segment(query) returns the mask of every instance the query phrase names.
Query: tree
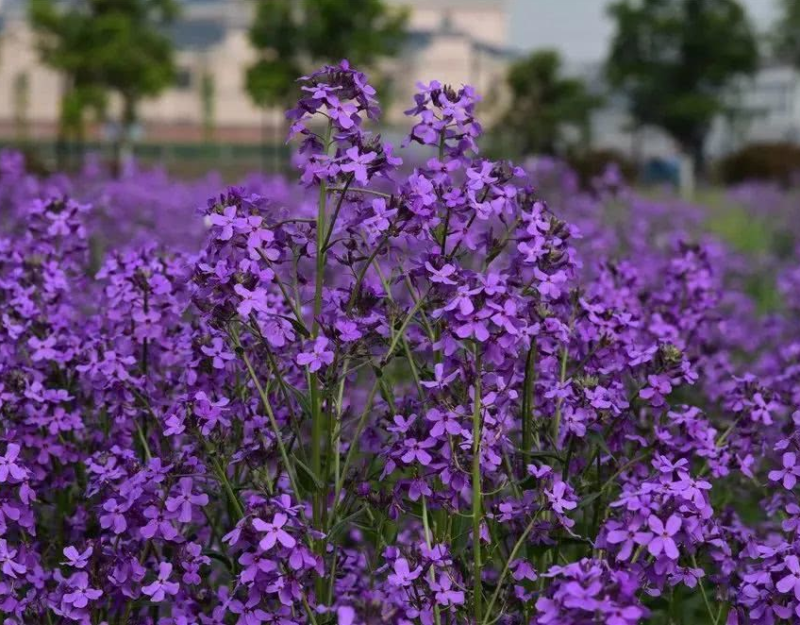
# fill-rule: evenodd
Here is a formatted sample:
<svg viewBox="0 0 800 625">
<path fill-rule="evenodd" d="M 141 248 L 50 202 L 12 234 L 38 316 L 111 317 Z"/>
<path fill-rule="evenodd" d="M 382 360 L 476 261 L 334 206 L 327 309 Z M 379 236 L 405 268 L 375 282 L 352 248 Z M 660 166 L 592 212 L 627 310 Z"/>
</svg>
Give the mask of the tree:
<svg viewBox="0 0 800 625">
<path fill-rule="evenodd" d="M 258 60 L 248 69 L 246 82 L 248 91 L 255 103 L 263 107 L 276 106 L 283 107 L 296 99 L 295 80 L 309 67 L 322 62 L 337 62 L 345 57 L 360 67 L 370 67 L 380 57 L 395 54 L 403 43 L 407 11 L 387 6 L 384 0 L 353 0 L 345 3 L 340 0 L 257 0 L 255 15 L 249 35 L 251 43 L 258 52 Z"/>
<path fill-rule="evenodd" d="M 800 0 L 780 0 L 780 16 L 774 30 L 774 53 L 777 58 L 789 63 L 800 69 Z"/>
<path fill-rule="evenodd" d="M 592 110 L 600 104 L 600 99 L 589 92 L 581 80 L 562 76 L 562 63 L 559 54 L 552 50 L 542 50 L 514 63 L 509 70 L 507 80 L 512 96 L 507 111 L 501 117 L 496 129 L 504 144 L 520 154 L 556 154 L 565 145 L 564 132 L 568 126 L 577 127 L 585 136 L 588 132 Z"/>
<path fill-rule="evenodd" d="M 204 142 L 211 142 L 214 137 L 214 133 L 216 106 L 216 85 L 213 74 L 204 68 L 201 78 L 200 85 L 200 93 L 203 135 Z"/>
<path fill-rule="evenodd" d="M 16 135 L 16 140 L 20 142 L 28 141 L 29 135 L 28 111 L 30 106 L 30 80 L 28 72 L 21 72 L 15 76 L 12 89 L 13 93 L 13 116 Z"/>
<path fill-rule="evenodd" d="M 174 0 L 76 0 L 67 4 L 56 0 L 31 0 L 31 20 L 39 35 L 39 46 L 43 61 L 64 75 L 66 84 L 62 105 L 62 121 L 67 124 L 71 119 L 82 130 L 84 112 L 89 108 L 105 110 L 108 93 L 115 93 L 120 100 L 118 152 L 128 139 L 128 132 L 136 120 L 139 103 L 146 98 L 156 96 L 173 81 L 175 69 L 172 44 L 165 27 L 176 18 L 177 5 Z"/>
<path fill-rule="evenodd" d="M 247 70 L 246 83 L 247 90 L 254 102 L 260 106 L 283 106 L 294 98 L 294 82 L 302 73 L 300 65 L 302 29 L 297 19 L 295 7 L 296 0 L 257 0 L 255 15 L 249 34 L 251 44 L 259 53 L 257 61 Z"/>
<path fill-rule="evenodd" d="M 693 158 L 696 170 L 701 174 L 704 168 L 704 144 L 714 118 L 725 109 L 725 93 L 735 79 L 753 73 L 758 65 L 758 51 L 753 28 L 742 6 L 735 0 L 619 0 L 610 7 L 610 14 L 617 25 L 607 65 L 607 72 L 612 85 L 622 90 L 629 99 L 630 110 L 636 125 L 652 125 L 662 128 Z"/>
</svg>

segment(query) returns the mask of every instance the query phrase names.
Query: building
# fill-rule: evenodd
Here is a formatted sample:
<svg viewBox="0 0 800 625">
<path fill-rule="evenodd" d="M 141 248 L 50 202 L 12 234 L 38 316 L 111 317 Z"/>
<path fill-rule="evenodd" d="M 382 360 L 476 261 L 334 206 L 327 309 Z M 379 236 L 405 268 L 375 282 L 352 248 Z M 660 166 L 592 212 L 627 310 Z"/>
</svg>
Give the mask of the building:
<svg viewBox="0 0 800 625">
<path fill-rule="evenodd" d="M 256 59 L 247 36 L 252 14 L 252 0 L 182 0 L 182 16 L 172 29 L 178 66 L 176 84 L 157 98 L 143 102 L 140 108 L 144 141 L 199 141 L 208 122 L 208 88 L 212 85 L 214 139 L 227 142 L 258 143 L 278 125 L 283 112 L 262 110 L 251 102 L 245 90 L 245 70 Z M 387 120 L 391 125 L 402 122 L 402 111 L 411 105 L 415 82 L 436 79 L 456 86 L 465 83 L 474 84 L 484 94 L 487 110 L 501 99 L 505 71 L 512 54 L 505 46 L 508 36 L 507 0 L 391 0 L 394 4 L 408 6 L 411 12 L 408 42 L 402 54 L 384 65 L 393 98 L 387 112 Z M 0 138 L 8 139 L 22 134 L 35 139 L 52 138 L 56 133 L 63 79 L 38 61 L 35 37 L 27 20 L 27 0 L 0 0 Z M 95 136 L 103 137 L 104 127 L 98 124 L 92 131 Z"/>
<path fill-rule="evenodd" d="M 766 65 L 753 76 L 740 80 L 730 88 L 726 98 L 726 111 L 717 116 L 707 139 L 706 152 L 709 157 L 718 158 L 737 150 L 748 144 L 763 142 L 789 142 L 800 144 L 800 72 L 786 65 Z M 605 82 L 601 64 L 595 63 L 569 67 L 568 73 L 584 80 L 592 91 L 604 97 L 604 105 L 592 114 L 592 143 L 594 148 L 614 150 L 640 162 L 653 158 L 671 158 L 680 154 L 680 147 L 662 130 L 652 127 L 634 128 L 625 97 L 615 93 Z"/>
<path fill-rule="evenodd" d="M 394 100 L 389 117 L 392 123 L 402 123 L 402 112 L 412 101 L 417 81 L 428 82 L 434 80 L 457 87 L 464 84 L 473 85 L 484 98 L 482 115 L 489 116 L 503 103 L 506 70 L 516 54 L 506 45 L 509 38 L 508 0 L 393 0 L 394 4 L 408 7 L 410 11 L 409 38 L 405 51 L 393 65 Z"/>
<path fill-rule="evenodd" d="M 590 131 L 592 147 L 599 150 L 610 150 L 621 154 L 637 162 L 642 162 L 654 158 L 671 158 L 679 153 L 678 147 L 668 135 L 658 128 L 648 127 L 635 128 L 634 122 L 628 111 L 628 104 L 626 98 L 612 89 L 607 83 L 602 63 L 584 63 L 577 65 L 568 65 L 565 69 L 566 73 L 585 82 L 590 92 L 602 98 L 603 104 L 592 113 Z"/>
<path fill-rule="evenodd" d="M 770 65 L 764 67 L 752 77 L 742 80 L 732 88 L 728 100 L 730 112 L 717 118 L 709 140 L 709 152 L 713 155 L 727 154 L 740 148 L 749 143 L 791 142 L 800 145 L 800 71 L 788 65 Z"/>
</svg>

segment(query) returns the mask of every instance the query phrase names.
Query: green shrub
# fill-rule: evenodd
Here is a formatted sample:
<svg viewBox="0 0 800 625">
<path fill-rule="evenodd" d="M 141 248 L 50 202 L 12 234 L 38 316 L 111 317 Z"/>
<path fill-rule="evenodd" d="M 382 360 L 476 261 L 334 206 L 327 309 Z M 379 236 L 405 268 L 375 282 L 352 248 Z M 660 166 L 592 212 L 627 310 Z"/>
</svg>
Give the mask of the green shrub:
<svg viewBox="0 0 800 625">
<path fill-rule="evenodd" d="M 721 160 L 718 165 L 718 172 L 721 182 L 728 184 L 734 184 L 754 180 L 770 181 L 779 183 L 787 186 L 797 181 L 800 176 L 800 146 L 787 143 L 760 143 L 747 146 Z"/>
<path fill-rule="evenodd" d="M 636 168 L 633 162 L 620 152 L 610 149 L 597 149 L 575 153 L 567 157 L 567 161 L 572 169 L 576 172 L 583 187 L 590 186 L 593 178 L 602 175 L 609 165 L 616 164 L 622 176 L 627 183 L 634 180 L 636 176 Z"/>
</svg>

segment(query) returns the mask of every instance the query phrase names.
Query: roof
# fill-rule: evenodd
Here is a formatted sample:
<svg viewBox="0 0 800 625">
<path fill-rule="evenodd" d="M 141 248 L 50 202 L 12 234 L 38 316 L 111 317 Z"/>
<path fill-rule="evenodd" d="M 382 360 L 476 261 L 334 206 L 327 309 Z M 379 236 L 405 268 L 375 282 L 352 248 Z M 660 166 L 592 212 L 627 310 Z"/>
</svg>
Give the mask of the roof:
<svg viewBox="0 0 800 625">
<path fill-rule="evenodd" d="M 218 21 L 209 19 L 195 19 L 191 20 L 179 19 L 170 29 L 170 34 L 175 46 L 181 49 L 196 49 L 203 50 L 221 42 L 225 35 L 225 25 Z M 194 2 L 209 0 L 190 0 Z"/>
<path fill-rule="evenodd" d="M 390 4 L 410 6 L 424 4 L 426 8 L 462 8 L 465 6 L 479 7 L 484 6 L 495 8 L 504 8 L 509 4 L 508 0 L 390 0 Z"/>
<path fill-rule="evenodd" d="M 428 47 L 440 36 L 451 37 L 467 40 L 473 49 L 486 55 L 504 59 L 514 59 L 520 56 L 519 51 L 510 47 L 498 46 L 480 41 L 464 31 L 456 29 L 449 23 L 444 23 L 437 29 L 414 29 L 407 32 L 406 43 L 407 49 L 416 50 Z"/>
</svg>

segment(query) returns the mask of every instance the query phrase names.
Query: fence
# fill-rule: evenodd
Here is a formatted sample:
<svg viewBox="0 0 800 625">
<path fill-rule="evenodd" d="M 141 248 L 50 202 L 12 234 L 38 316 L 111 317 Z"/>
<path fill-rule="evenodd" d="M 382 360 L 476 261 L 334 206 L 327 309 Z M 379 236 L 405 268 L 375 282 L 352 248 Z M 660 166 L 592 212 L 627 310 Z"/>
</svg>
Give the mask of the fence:
<svg viewBox="0 0 800 625">
<path fill-rule="evenodd" d="M 150 141 L 133 144 L 131 153 L 138 161 L 148 165 L 160 165 L 177 176 L 197 176 L 212 170 L 234 177 L 250 171 L 284 172 L 288 168 L 290 151 L 288 146 L 271 144 L 201 143 L 159 143 Z M 19 149 L 25 153 L 32 168 L 42 171 L 73 170 L 78 169 L 89 154 L 107 162 L 114 160 L 114 146 L 107 142 L 89 141 L 85 142 L 31 141 L 22 142 L 0 141 L 0 149 L 7 148 Z"/>
</svg>

